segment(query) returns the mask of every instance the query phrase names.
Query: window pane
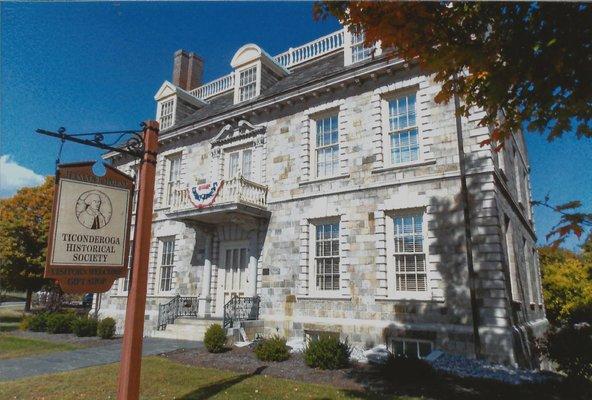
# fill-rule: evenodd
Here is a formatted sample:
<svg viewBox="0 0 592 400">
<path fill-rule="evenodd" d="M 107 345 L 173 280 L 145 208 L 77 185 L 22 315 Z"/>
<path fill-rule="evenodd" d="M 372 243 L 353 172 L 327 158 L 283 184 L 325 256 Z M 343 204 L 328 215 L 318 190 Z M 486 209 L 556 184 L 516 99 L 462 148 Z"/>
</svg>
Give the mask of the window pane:
<svg viewBox="0 0 592 400">
<path fill-rule="evenodd" d="M 246 178 L 251 180 L 252 153 L 253 152 L 249 149 L 243 151 L 242 170 L 242 175 Z"/>
<path fill-rule="evenodd" d="M 403 96 L 390 100 L 388 104 L 389 108 L 389 121 L 391 152 L 391 162 L 395 164 L 416 161 L 419 159 L 419 142 L 415 109 L 416 105 L 416 99 L 415 94 Z"/>
<path fill-rule="evenodd" d="M 426 256 L 424 250 L 423 213 L 402 216 L 393 218 L 394 228 L 394 263 L 396 283 L 396 290 L 401 291 L 415 291 L 413 292 L 427 291 L 428 286 L 427 275 Z"/>
<path fill-rule="evenodd" d="M 318 290 L 339 290 L 339 281 L 340 277 L 339 266 L 340 262 L 339 253 L 339 223 L 332 223 L 330 224 L 320 224 L 316 226 L 316 242 L 315 246 L 316 250 L 315 256 L 316 278 L 316 286 Z"/>
<path fill-rule="evenodd" d="M 338 116 L 336 115 L 329 117 L 316 120 L 316 158 L 317 176 L 321 177 L 334 175 L 338 172 L 339 156 L 339 143 Z"/>
</svg>

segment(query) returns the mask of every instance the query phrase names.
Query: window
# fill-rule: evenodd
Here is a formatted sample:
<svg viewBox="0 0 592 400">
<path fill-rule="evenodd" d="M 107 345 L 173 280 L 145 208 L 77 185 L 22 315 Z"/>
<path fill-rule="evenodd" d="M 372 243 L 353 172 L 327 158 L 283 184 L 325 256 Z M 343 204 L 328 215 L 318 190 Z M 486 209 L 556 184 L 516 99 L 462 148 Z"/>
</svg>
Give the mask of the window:
<svg viewBox="0 0 592 400">
<path fill-rule="evenodd" d="M 239 72 L 239 102 L 245 101 L 250 99 L 256 96 L 257 67 L 258 66 L 254 66 Z"/>
<path fill-rule="evenodd" d="M 521 181 L 522 177 L 520 173 L 520 168 L 519 164 L 521 160 L 518 156 L 516 149 L 514 149 L 513 157 L 514 167 L 514 176 L 516 192 L 518 201 L 520 204 L 524 204 L 524 202 Z"/>
<path fill-rule="evenodd" d="M 432 351 L 433 347 L 433 343 L 428 341 L 417 340 L 401 339 L 392 339 L 392 350 L 395 357 L 416 358 L 424 358 L 429 355 Z"/>
<path fill-rule="evenodd" d="M 416 115 L 416 94 L 410 94 L 391 99 L 388 103 L 389 114 L 388 115 L 390 145 L 391 155 L 390 159 L 392 164 L 398 164 L 407 163 L 419 160 L 420 151 L 419 150 L 419 138 Z"/>
<path fill-rule="evenodd" d="M 329 117 L 315 120 L 316 128 L 316 148 L 315 152 L 316 166 L 316 173 L 317 177 L 328 177 L 337 175 L 339 168 L 339 139 L 338 116 L 334 115 Z"/>
<path fill-rule="evenodd" d="M 128 257 L 128 264 L 127 273 L 125 277 L 123 278 L 122 283 L 122 291 L 126 293 L 129 289 L 129 285 L 131 276 L 131 272 L 133 264 L 134 240 L 130 241 L 130 247 Z"/>
<path fill-rule="evenodd" d="M 161 103 L 160 108 L 160 129 L 163 130 L 168 128 L 172 126 L 174 122 L 174 99 L 172 99 Z"/>
<path fill-rule="evenodd" d="M 251 180 L 253 179 L 252 168 L 253 157 L 252 156 L 252 149 L 244 149 L 230 153 L 229 152 L 228 161 L 228 172 L 227 176 L 229 180 L 230 179 L 240 176 L 242 176 L 247 179 Z"/>
<path fill-rule="evenodd" d="M 509 270 L 510 278 L 510 286 L 511 296 L 512 300 L 516 301 L 520 301 L 517 286 L 516 259 L 515 255 L 514 246 L 513 232 L 509 217 L 506 214 L 504 217 L 504 232 L 506 247 L 506 253 Z"/>
<path fill-rule="evenodd" d="M 395 277 L 395 290 L 398 292 L 427 292 L 428 286 L 426 263 L 426 255 L 424 243 L 424 234 L 423 213 L 414 213 L 400 216 L 393 217 L 394 235 L 394 240 L 393 253 Z"/>
<path fill-rule="evenodd" d="M 174 259 L 175 243 L 174 238 L 170 238 L 166 239 L 162 239 L 161 242 L 162 248 L 161 252 L 160 265 L 160 291 L 166 292 L 172 290 L 172 282 L 174 266 Z"/>
<path fill-rule="evenodd" d="M 134 191 L 132 195 L 132 213 L 135 213 L 137 210 L 137 206 L 139 190 L 139 173 L 140 165 L 138 164 L 130 167 L 130 172 L 129 174 L 133 177 L 134 181 Z"/>
<path fill-rule="evenodd" d="M 358 34 L 352 33 L 351 38 L 351 47 L 352 63 L 356 63 L 367 59 L 371 57 L 371 53 L 372 49 L 364 47 L 364 34 L 362 33 Z"/>
<path fill-rule="evenodd" d="M 325 223 L 316 225 L 315 235 L 314 270 L 315 271 L 316 291 L 335 291 L 340 289 L 340 260 L 339 237 L 339 221 L 332 223 Z"/>
<path fill-rule="evenodd" d="M 181 172 L 181 154 L 177 154 L 172 156 L 167 157 L 168 178 L 167 187 L 167 205 L 173 205 L 176 199 L 177 195 L 175 189 L 179 188 L 180 184 Z"/>
<path fill-rule="evenodd" d="M 526 273 L 527 287 L 527 292 L 528 298 L 525 300 L 528 302 L 534 302 L 533 287 L 532 276 L 533 268 L 532 261 L 530 255 L 526 238 L 523 238 L 523 249 L 524 265 Z"/>
</svg>

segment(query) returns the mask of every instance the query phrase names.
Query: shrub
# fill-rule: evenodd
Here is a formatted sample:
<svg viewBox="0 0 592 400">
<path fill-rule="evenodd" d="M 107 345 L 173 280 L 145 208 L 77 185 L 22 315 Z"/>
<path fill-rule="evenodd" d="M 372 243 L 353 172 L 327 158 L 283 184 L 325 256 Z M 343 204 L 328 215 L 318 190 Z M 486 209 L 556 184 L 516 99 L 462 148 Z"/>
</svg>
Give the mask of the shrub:
<svg viewBox="0 0 592 400">
<path fill-rule="evenodd" d="M 258 359 L 265 361 L 283 361 L 287 360 L 290 356 L 289 349 L 286 343 L 286 339 L 276 335 L 271 338 L 260 341 L 255 347 L 254 351 Z"/>
<path fill-rule="evenodd" d="M 32 318 L 32 316 L 26 316 L 20 321 L 19 325 L 19 329 L 23 331 L 28 330 L 29 330 L 30 324 L 30 322 Z"/>
<path fill-rule="evenodd" d="M 543 347 L 551 360 L 555 361 L 558 365 L 560 370 L 566 373 L 569 377 L 578 378 L 588 378 L 592 377 L 592 326 L 587 323 L 582 323 L 563 327 L 557 330 L 551 331 L 547 336 L 544 342 Z"/>
<path fill-rule="evenodd" d="M 204 337 L 204 344 L 209 353 L 219 353 L 224 351 L 227 339 L 226 334 L 224 330 L 221 325 L 217 324 L 212 324 L 206 331 Z"/>
<path fill-rule="evenodd" d="M 75 314 L 71 313 L 54 313 L 47 316 L 46 328 L 47 332 L 54 334 L 67 333 L 71 333 L 72 331 L 73 325 L 77 318 Z"/>
<path fill-rule="evenodd" d="M 435 376 L 435 371 L 429 363 L 421 359 L 404 357 L 398 356 L 397 358 L 394 354 L 389 353 L 386 363 L 380 366 L 381 374 L 387 381 L 404 383 L 411 382 L 425 381 Z"/>
<path fill-rule="evenodd" d="M 314 339 L 309 341 L 304 351 L 304 359 L 307 365 L 314 368 L 327 369 L 337 369 L 345 367 L 349 364 L 349 359 L 351 352 L 351 348 L 347 341 L 340 341 L 338 337 L 331 335 L 321 335 L 318 339 Z"/>
<path fill-rule="evenodd" d="M 92 318 L 84 317 L 78 317 L 74 322 L 72 328 L 73 332 L 79 337 L 88 337 L 97 335 L 97 327 L 98 323 L 96 319 Z"/>
<path fill-rule="evenodd" d="M 42 332 L 46 331 L 47 327 L 47 322 L 48 314 L 44 313 L 40 313 L 27 318 L 26 326 L 30 330 L 36 332 Z"/>
<path fill-rule="evenodd" d="M 112 317 L 108 317 L 103 319 L 98 323 L 97 330 L 97 334 L 103 339 L 110 339 L 114 337 L 116 329 L 116 322 Z"/>
</svg>

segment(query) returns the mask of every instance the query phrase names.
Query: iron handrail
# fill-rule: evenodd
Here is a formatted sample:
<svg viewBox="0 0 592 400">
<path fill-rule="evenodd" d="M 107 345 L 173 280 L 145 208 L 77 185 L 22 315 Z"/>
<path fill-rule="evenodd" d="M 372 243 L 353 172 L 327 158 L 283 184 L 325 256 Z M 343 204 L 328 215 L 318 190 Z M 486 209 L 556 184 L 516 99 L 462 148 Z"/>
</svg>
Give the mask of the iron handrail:
<svg viewBox="0 0 592 400">
<path fill-rule="evenodd" d="M 233 294 L 230 300 L 224 305 L 223 324 L 223 328 L 229 328 L 236 322 L 248 320 L 257 320 L 259 316 L 259 312 L 260 300 L 259 296 L 249 297 L 244 297 Z"/>
<path fill-rule="evenodd" d="M 157 330 L 164 330 L 168 324 L 173 324 L 178 317 L 197 317 L 198 313 L 199 297 L 193 297 L 176 295 L 173 299 L 166 303 L 159 305 L 159 309 Z"/>
</svg>

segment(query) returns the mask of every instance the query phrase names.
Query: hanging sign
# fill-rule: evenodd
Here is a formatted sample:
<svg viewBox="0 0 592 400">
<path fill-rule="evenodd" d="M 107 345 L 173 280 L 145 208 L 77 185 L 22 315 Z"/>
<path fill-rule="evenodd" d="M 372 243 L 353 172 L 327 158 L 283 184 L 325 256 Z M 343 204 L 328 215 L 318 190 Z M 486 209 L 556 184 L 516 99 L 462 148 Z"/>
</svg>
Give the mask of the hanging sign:
<svg viewBox="0 0 592 400">
<path fill-rule="evenodd" d="M 129 250 L 132 197 L 134 186 L 133 179 L 105 163 L 106 172 L 104 176 L 96 176 L 92 170 L 93 162 L 58 165 L 52 217 L 49 234 L 45 278 L 55 278 L 64 292 L 69 293 L 105 292 L 110 289 L 115 279 L 126 276 Z"/>
<path fill-rule="evenodd" d="M 223 185 L 224 181 L 215 181 L 211 183 L 206 183 L 186 189 L 188 190 L 190 200 L 196 208 L 202 208 L 207 207 L 213 204 L 219 192 Z"/>
</svg>

